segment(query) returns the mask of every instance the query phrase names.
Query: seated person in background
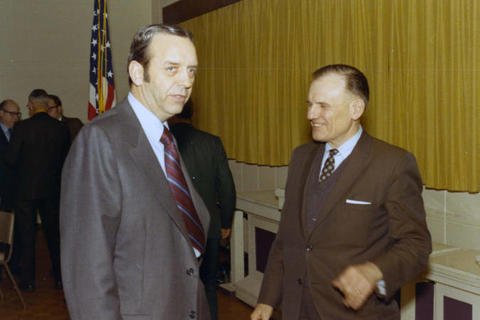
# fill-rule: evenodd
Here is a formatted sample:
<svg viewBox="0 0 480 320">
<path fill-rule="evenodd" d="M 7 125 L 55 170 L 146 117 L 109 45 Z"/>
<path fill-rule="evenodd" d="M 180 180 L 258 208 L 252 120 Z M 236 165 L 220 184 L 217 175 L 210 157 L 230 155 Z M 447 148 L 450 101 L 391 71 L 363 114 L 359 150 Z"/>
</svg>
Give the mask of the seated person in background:
<svg viewBox="0 0 480 320">
<path fill-rule="evenodd" d="M 217 320 L 218 314 L 216 288 L 216 277 L 218 272 L 220 239 L 226 239 L 230 235 L 232 219 L 235 206 L 235 187 L 222 142 L 219 137 L 197 129 L 192 126 L 191 121 L 193 113 L 193 103 L 190 99 L 185 105 L 181 113 L 170 119 L 171 131 L 177 140 L 178 148 L 193 182 L 195 188 L 208 208 L 211 217 L 206 249 L 200 270 L 200 276 L 204 284 L 212 320 Z"/>
<path fill-rule="evenodd" d="M 60 121 L 66 125 L 69 131 L 70 135 L 70 141 L 74 142 L 73 140 L 83 126 L 81 119 L 75 118 L 65 117 L 63 114 L 62 102 L 58 96 L 50 94 L 48 95 L 49 99 L 48 104 L 48 114 L 52 117 Z"/>
</svg>

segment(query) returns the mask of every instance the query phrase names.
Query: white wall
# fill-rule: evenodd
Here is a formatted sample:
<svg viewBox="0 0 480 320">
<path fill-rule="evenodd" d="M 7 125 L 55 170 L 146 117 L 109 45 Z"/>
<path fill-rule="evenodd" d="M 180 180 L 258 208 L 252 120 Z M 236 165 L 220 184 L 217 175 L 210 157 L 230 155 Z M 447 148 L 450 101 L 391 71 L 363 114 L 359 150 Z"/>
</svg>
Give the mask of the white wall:
<svg viewBox="0 0 480 320">
<path fill-rule="evenodd" d="M 93 0 L 0 0 L 0 18 L 2 22 L 0 30 L 0 39 L 2 46 L 0 53 L 0 100 L 11 98 L 17 101 L 26 117 L 26 107 L 27 97 L 32 89 L 43 88 L 49 92 L 59 95 L 63 102 L 66 115 L 78 117 L 86 122 L 88 97 L 90 35 L 93 18 Z M 110 0 L 108 6 L 112 49 L 117 95 L 121 99 L 128 91 L 128 79 L 126 75 L 126 62 L 130 41 L 137 28 L 152 22 L 152 0 Z"/>
</svg>

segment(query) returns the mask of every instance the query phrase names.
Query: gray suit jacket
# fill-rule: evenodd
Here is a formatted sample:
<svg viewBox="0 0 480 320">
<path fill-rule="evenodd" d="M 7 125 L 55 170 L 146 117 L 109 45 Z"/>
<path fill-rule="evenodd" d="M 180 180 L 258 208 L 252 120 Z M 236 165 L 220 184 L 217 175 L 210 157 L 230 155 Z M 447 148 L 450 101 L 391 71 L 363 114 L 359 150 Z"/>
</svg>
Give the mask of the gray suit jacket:
<svg viewBox="0 0 480 320">
<path fill-rule="evenodd" d="M 163 319 L 210 319 L 203 286 L 199 277 L 199 262 L 195 256 L 182 218 L 179 213 L 168 183 L 143 130 L 130 105 L 126 100 L 86 125 L 75 140 L 65 163 L 62 176 L 61 211 L 60 219 L 62 272 L 66 299 L 72 320 Z M 185 176 L 196 208 L 205 230 L 208 230 L 209 214 L 204 204 L 196 192 L 182 162 Z"/>
<path fill-rule="evenodd" d="M 347 163 L 319 213 L 317 223 L 309 235 L 305 228 L 305 217 L 306 183 L 312 173 L 313 161 L 318 153 L 323 154 L 325 145 L 321 143 L 311 143 L 298 147 L 293 153 L 289 168 L 283 211 L 279 231 L 271 250 L 264 277 L 259 302 L 275 306 L 282 302 L 283 319 L 298 320 L 303 285 L 307 280 L 317 311 L 322 319 L 350 320 L 357 319 L 400 319 L 398 307 L 392 297 L 397 290 L 412 279 L 426 267 L 431 249 L 431 239 L 426 223 L 422 196 L 422 183 L 415 159 L 411 153 L 371 137 L 364 132 L 351 154 Z M 386 284 L 386 298 L 373 294 L 359 311 L 354 311 L 343 306 L 342 295 L 330 284 L 348 265 L 360 264 L 369 261 L 375 263 L 383 273 L 383 278 Z M 364 201 L 371 204 L 356 204 L 346 200 Z"/>
</svg>

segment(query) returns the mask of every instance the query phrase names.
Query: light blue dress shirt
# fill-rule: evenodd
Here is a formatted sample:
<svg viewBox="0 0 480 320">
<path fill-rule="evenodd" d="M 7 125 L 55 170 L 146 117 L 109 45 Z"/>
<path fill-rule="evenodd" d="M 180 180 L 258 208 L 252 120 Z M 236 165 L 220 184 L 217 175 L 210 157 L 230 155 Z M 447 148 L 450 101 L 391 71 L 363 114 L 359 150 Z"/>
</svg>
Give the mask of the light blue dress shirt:
<svg viewBox="0 0 480 320">
<path fill-rule="evenodd" d="M 8 129 L 10 129 L 7 126 L 0 122 L 0 126 L 4 134 L 7 139 L 7 141 L 10 141 L 10 133 Z"/>
<path fill-rule="evenodd" d="M 350 138 L 339 147 L 336 149 L 339 151 L 334 157 L 335 161 L 334 166 L 335 171 L 340 165 L 351 153 L 358 142 L 360 138 L 363 131 L 362 125 L 360 127 L 356 134 Z M 322 162 L 320 173 L 321 174 L 324 165 L 329 155 L 329 151 L 334 148 L 328 143 L 326 143 L 325 150 L 323 157 Z"/>
<path fill-rule="evenodd" d="M 166 175 L 165 167 L 164 150 L 164 145 L 160 141 L 164 128 L 164 124 L 168 129 L 168 125 L 167 121 L 162 123 L 154 113 L 153 113 L 144 106 L 134 97 L 132 93 L 129 93 L 127 98 L 144 131 L 158 161 L 165 175 Z"/>
</svg>

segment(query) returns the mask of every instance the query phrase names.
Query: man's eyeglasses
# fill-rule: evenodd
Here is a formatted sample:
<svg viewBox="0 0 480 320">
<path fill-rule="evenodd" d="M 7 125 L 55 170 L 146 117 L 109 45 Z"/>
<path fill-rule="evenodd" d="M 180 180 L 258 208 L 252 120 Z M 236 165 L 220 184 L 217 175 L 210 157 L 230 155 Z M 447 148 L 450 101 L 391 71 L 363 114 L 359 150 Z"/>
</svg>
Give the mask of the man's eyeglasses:
<svg viewBox="0 0 480 320">
<path fill-rule="evenodd" d="M 47 109 L 47 111 L 58 107 L 58 105 L 53 105 L 55 106 L 49 106 Z"/>
<path fill-rule="evenodd" d="M 21 118 L 22 114 L 21 112 L 15 112 L 4 110 L 2 110 L 2 111 L 11 115 L 16 116 L 20 118 Z"/>
</svg>

